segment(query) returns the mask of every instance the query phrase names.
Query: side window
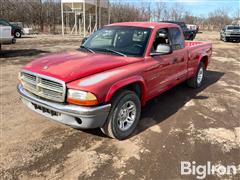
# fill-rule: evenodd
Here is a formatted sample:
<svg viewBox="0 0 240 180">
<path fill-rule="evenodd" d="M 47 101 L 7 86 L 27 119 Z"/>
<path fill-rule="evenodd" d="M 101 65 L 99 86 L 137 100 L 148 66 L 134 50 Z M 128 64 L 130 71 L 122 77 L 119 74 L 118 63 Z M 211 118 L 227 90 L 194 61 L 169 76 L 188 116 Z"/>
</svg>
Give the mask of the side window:
<svg viewBox="0 0 240 180">
<path fill-rule="evenodd" d="M 172 46 L 173 50 L 181 49 L 184 48 L 184 40 L 181 34 L 181 31 L 177 28 L 170 28 L 169 31 L 170 29 L 170 33 L 172 41 Z"/>
<path fill-rule="evenodd" d="M 169 44 L 169 36 L 168 29 L 164 28 L 160 29 L 156 32 L 156 34 L 155 39 L 152 46 L 151 52 L 155 52 L 157 48 L 158 45 L 161 44 Z"/>
</svg>

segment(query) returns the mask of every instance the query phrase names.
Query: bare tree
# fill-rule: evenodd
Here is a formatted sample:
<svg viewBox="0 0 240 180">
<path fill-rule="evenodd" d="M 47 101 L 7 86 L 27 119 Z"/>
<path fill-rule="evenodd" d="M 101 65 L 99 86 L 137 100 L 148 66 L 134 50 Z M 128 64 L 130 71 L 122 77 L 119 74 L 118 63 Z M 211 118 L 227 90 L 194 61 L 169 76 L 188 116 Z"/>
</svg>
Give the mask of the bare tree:
<svg viewBox="0 0 240 180">
<path fill-rule="evenodd" d="M 146 9 L 142 9 L 140 8 L 134 7 L 134 5 L 128 3 L 124 4 L 119 3 L 115 3 L 111 5 L 111 22 L 117 22 L 134 21 L 139 21 L 146 20 Z"/>
<path fill-rule="evenodd" d="M 209 29 L 219 29 L 223 27 L 223 26 L 227 24 L 231 24 L 232 20 L 231 19 L 228 15 L 228 11 L 226 9 L 222 8 L 218 9 L 216 9 L 216 10 L 210 13 L 209 13 L 207 21 L 208 21 L 208 24 L 212 27 Z"/>
<path fill-rule="evenodd" d="M 165 11 L 167 7 L 165 2 L 157 2 L 156 6 L 155 7 L 154 15 L 156 19 L 156 21 L 157 21 L 165 20 L 166 16 L 165 18 L 166 12 L 163 11 Z"/>
<path fill-rule="evenodd" d="M 210 13 L 206 17 L 202 16 L 195 16 L 190 12 L 185 9 L 180 3 L 176 3 L 172 5 L 168 5 L 168 4 L 164 2 L 158 1 L 149 2 L 144 0 L 140 0 L 137 6 L 133 3 L 127 3 L 119 0 L 117 1 L 111 2 L 111 17 L 110 22 L 137 21 L 155 21 L 168 20 L 183 21 L 190 24 L 197 24 L 204 28 L 206 27 L 209 29 L 218 29 L 227 24 L 231 24 L 234 19 L 239 21 L 240 17 L 240 9 L 238 8 L 231 14 L 232 16 L 229 15 L 231 12 L 223 8 L 216 9 L 216 10 Z M 6 19 L 10 21 L 21 22 L 26 25 L 32 26 L 41 31 L 50 32 L 54 33 L 57 32 L 57 28 L 61 23 L 61 7 L 60 0 L 0 0 L 0 18 Z M 107 23 L 107 12 L 101 11 L 101 14 L 103 25 Z"/>
</svg>

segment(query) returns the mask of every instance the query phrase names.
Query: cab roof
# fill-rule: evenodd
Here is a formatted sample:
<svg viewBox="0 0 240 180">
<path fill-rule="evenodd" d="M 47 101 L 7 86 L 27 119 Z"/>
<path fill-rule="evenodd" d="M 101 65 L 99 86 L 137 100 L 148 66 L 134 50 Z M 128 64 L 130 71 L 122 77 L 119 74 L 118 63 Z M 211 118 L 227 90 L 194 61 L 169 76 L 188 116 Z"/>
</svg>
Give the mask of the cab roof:
<svg viewBox="0 0 240 180">
<path fill-rule="evenodd" d="M 118 22 L 120 23 L 115 23 L 107 25 L 108 26 L 132 26 L 136 27 L 149 28 L 159 28 L 174 27 L 178 27 L 178 25 L 172 23 L 156 22 Z"/>
</svg>

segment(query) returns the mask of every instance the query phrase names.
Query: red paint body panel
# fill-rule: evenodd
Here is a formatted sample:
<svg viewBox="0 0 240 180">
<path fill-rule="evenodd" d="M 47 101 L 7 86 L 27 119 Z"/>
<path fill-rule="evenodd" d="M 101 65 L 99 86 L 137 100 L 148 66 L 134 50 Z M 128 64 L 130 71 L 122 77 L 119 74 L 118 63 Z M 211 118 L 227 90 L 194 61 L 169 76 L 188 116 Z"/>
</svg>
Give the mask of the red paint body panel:
<svg viewBox="0 0 240 180">
<path fill-rule="evenodd" d="M 160 28 L 177 27 L 177 25 L 168 23 L 138 22 L 131 22 L 127 23 L 116 23 L 107 26 L 125 26 L 150 27 L 152 31 L 143 57 L 127 57 L 98 53 L 82 52 L 77 50 L 53 54 L 39 58 L 26 65 L 23 69 L 60 79 L 66 82 L 68 88 L 76 89 L 91 92 L 97 96 L 99 103 L 105 103 L 109 102 L 114 93 L 119 89 L 131 83 L 138 83 L 141 88 L 141 96 L 142 105 L 144 105 L 146 101 L 154 97 L 193 76 L 196 72 L 198 65 L 203 57 L 206 59 L 206 67 L 207 67 L 212 51 L 212 46 L 210 43 L 202 42 L 185 42 L 185 48 L 171 52 L 171 54 L 158 56 L 150 56 L 151 47 L 154 41 L 156 31 Z M 48 66 L 48 68 L 44 70 L 43 66 Z"/>
<path fill-rule="evenodd" d="M 139 58 L 125 58 L 120 56 L 116 56 L 101 54 L 94 54 L 80 51 L 76 50 L 77 51 L 71 51 L 60 53 L 49 55 L 36 59 L 30 63 L 25 66 L 24 69 L 56 78 L 68 82 L 73 81 L 86 76 L 111 69 L 115 68 L 129 64 L 139 61 Z M 48 66 L 48 69 L 44 69 L 44 66 Z"/>
</svg>

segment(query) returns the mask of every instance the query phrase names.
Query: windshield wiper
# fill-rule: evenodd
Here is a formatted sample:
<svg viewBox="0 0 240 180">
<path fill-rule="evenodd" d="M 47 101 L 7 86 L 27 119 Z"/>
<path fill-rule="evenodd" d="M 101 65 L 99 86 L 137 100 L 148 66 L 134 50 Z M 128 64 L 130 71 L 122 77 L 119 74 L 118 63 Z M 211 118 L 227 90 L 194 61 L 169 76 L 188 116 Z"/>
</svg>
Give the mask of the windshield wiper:
<svg viewBox="0 0 240 180">
<path fill-rule="evenodd" d="M 79 47 L 87 50 L 90 52 L 95 53 L 93 50 L 85 46 L 82 45 Z"/>
<path fill-rule="evenodd" d="M 114 53 L 125 57 L 128 55 L 125 54 L 111 49 L 105 48 L 103 49 L 97 49 L 101 51 L 106 51 Z"/>
</svg>

